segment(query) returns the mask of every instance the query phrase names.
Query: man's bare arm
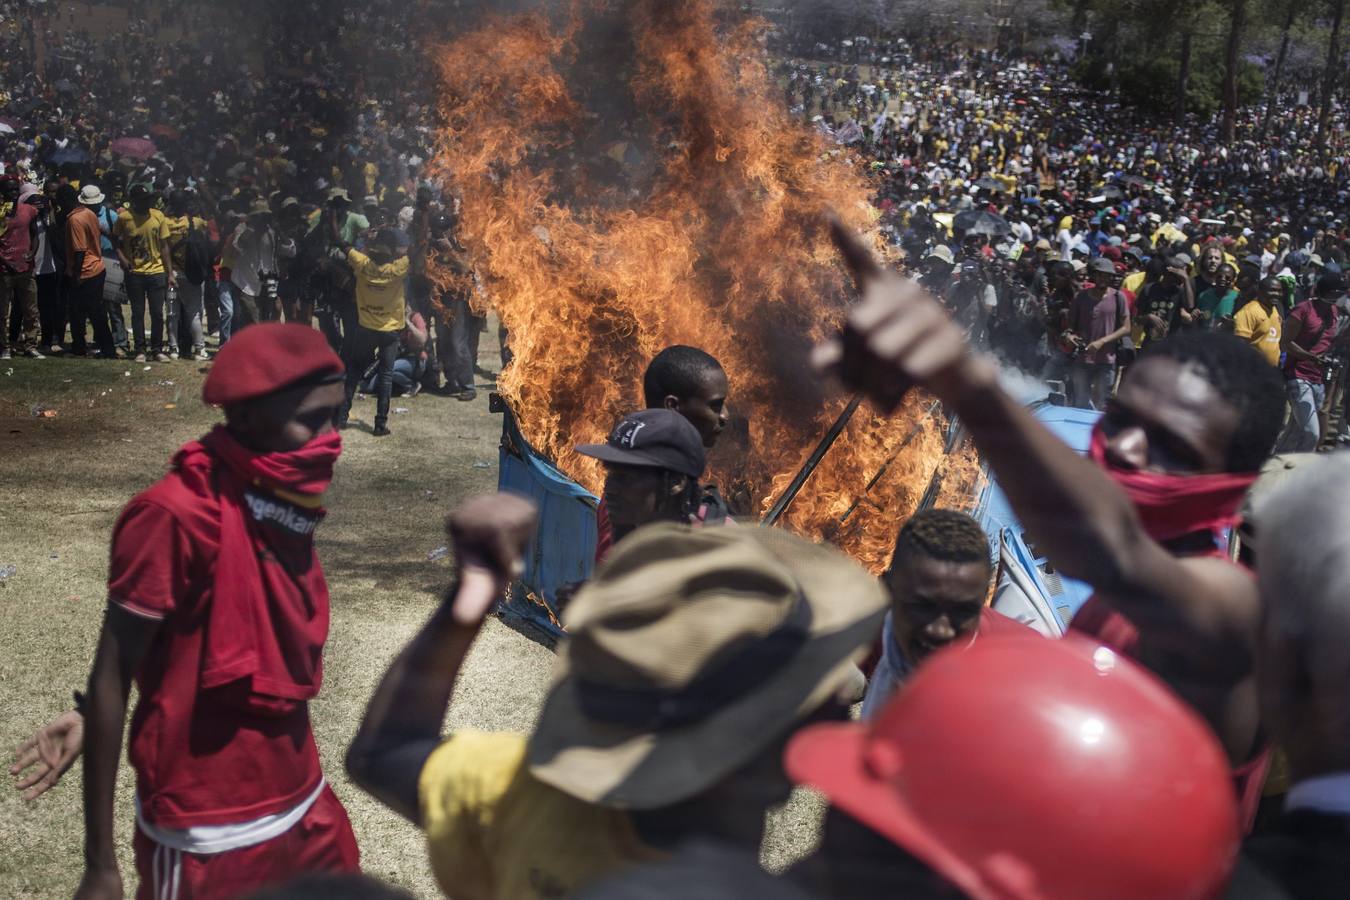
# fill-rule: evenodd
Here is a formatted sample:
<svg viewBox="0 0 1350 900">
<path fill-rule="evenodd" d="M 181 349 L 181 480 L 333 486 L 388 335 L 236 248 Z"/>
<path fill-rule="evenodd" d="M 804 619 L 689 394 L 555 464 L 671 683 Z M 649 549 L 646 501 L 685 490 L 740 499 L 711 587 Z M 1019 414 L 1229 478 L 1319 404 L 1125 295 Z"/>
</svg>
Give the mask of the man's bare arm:
<svg viewBox="0 0 1350 900">
<path fill-rule="evenodd" d="M 1095 464 L 1075 453 L 999 387 L 994 364 L 971 353 L 959 330 L 925 291 L 883 271 L 850 233 L 835 225 L 836 239 L 863 289 L 863 300 L 852 309 L 844 336 L 818 349 L 817 364 L 838 371 L 850 385 L 867 391 L 887 407 L 897 402 L 896 383 L 920 384 L 937 394 L 961 418 L 995 473 L 1015 512 L 1059 571 L 1086 581 L 1137 622 L 1155 615 L 1158 604 L 1167 607 L 1181 626 L 1206 640 L 1201 652 L 1240 633 L 1250 643 L 1256 609 L 1254 589 L 1247 578 L 1229 566 L 1195 566 L 1179 560 L 1147 536 L 1129 499 Z"/>
<path fill-rule="evenodd" d="M 534 505 L 517 496 L 502 494 L 473 498 L 451 514 L 448 525 L 459 566 L 458 580 L 429 621 L 390 666 L 369 704 L 359 730 L 346 754 L 346 766 L 352 780 L 387 806 L 414 823 L 419 822 L 418 783 L 424 763 L 440 743 L 443 722 L 460 669 L 485 617 L 512 577 L 519 573 L 525 548 L 535 529 Z"/>
<path fill-rule="evenodd" d="M 135 673 L 159 630 L 159 622 L 132 614 L 111 602 L 108 607 L 88 685 L 86 703 L 84 783 L 85 873 L 76 898 L 121 897 L 121 884 L 113 841 L 113 816 L 115 787 L 130 688 Z"/>
</svg>

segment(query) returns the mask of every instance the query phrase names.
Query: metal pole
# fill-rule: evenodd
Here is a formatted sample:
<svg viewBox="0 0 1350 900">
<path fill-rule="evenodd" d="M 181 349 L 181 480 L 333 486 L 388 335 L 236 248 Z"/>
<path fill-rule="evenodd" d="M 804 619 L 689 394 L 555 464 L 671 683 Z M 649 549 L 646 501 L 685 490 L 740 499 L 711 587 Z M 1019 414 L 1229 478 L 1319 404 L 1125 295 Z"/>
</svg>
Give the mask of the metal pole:
<svg viewBox="0 0 1350 900">
<path fill-rule="evenodd" d="M 892 465 L 902 451 L 912 443 L 923 430 L 926 421 L 940 407 L 940 401 L 935 400 L 921 418 L 917 421 L 901 443 L 885 462 L 838 521 L 827 538 L 831 538 L 849 519 Z"/>
<path fill-rule="evenodd" d="M 806 482 L 843 431 L 861 403 L 863 395 L 859 394 L 854 396 L 824 436 L 782 495 L 769 511 L 762 521 L 761 525 L 770 526 L 775 524 Z"/>
</svg>

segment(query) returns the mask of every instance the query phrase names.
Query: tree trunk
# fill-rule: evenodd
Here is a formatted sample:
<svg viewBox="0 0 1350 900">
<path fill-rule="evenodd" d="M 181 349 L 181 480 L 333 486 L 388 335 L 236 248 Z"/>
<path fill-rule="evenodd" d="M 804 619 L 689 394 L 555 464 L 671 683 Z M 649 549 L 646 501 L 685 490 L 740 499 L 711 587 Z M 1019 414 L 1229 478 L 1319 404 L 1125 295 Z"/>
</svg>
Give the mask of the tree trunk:
<svg viewBox="0 0 1350 900">
<path fill-rule="evenodd" d="M 1323 77 L 1316 143 L 1316 147 L 1319 153 L 1324 153 L 1326 144 L 1326 135 L 1330 117 L 1331 105 L 1339 80 L 1340 34 L 1345 12 L 1346 0 L 1336 0 L 1332 27 Z"/>
<path fill-rule="evenodd" d="M 1268 88 L 1268 97 L 1259 139 L 1263 142 L 1267 135 L 1273 111 L 1279 100 L 1279 93 L 1284 65 L 1286 61 L 1292 25 L 1299 7 L 1297 3 L 1289 0 L 1285 20 L 1282 31 L 1282 38 L 1271 83 Z"/>
<path fill-rule="evenodd" d="M 1193 34 L 1188 26 L 1182 33 L 1182 40 L 1179 64 L 1178 88 L 1176 114 L 1176 118 L 1179 123 L 1184 120 L 1186 112 L 1188 83 L 1190 76 Z"/>
<path fill-rule="evenodd" d="M 1221 138 L 1224 143 L 1231 144 L 1235 139 L 1235 122 L 1237 102 L 1237 72 L 1239 61 L 1239 53 L 1244 31 L 1247 11 L 1247 0 L 1232 0 L 1232 7 L 1229 32 L 1225 55 L 1225 68 L 1222 97 L 1223 107 L 1221 125 Z"/>
</svg>

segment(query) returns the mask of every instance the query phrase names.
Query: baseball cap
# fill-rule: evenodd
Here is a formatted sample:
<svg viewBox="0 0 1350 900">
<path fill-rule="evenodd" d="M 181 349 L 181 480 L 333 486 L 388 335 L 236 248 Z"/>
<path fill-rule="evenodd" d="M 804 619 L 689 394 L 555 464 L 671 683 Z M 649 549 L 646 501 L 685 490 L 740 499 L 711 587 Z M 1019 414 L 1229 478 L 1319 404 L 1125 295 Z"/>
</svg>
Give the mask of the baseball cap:
<svg viewBox="0 0 1350 900">
<path fill-rule="evenodd" d="M 1347 294 L 1347 281 L 1343 273 L 1330 271 L 1317 278 L 1317 296 L 1321 299 L 1337 299 Z"/>
<path fill-rule="evenodd" d="M 664 408 L 643 410 L 629 414 L 614 427 L 605 444 L 585 444 L 575 447 L 579 454 L 615 464 L 664 469 L 696 478 L 701 476 L 706 466 L 706 454 L 698 430 L 678 412 Z"/>
</svg>

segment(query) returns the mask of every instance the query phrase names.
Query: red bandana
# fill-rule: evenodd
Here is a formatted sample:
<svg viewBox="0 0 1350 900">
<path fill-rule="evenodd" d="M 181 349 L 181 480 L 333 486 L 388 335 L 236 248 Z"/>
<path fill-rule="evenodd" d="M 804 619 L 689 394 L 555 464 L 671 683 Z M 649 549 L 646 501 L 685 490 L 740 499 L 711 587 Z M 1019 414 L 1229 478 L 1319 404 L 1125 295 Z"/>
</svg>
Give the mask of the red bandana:
<svg viewBox="0 0 1350 900">
<path fill-rule="evenodd" d="M 1089 455 L 1128 496 L 1139 515 L 1145 531 L 1156 541 L 1162 542 L 1199 532 L 1219 533 L 1237 524 L 1240 519 L 1240 506 L 1259 473 L 1224 473 L 1189 475 L 1169 475 L 1113 467 L 1105 458 L 1106 439 L 1099 424 L 1092 434 Z"/>
<path fill-rule="evenodd" d="M 175 468 L 209 478 L 221 505 L 220 553 L 215 563 L 212 599 L 207 618 L 201 686 L 216 691 L 253 714 L 284 715 L 318 693 L 322 677 L 322 652 L 329 626 L 329 597 L 325 579 L 313 545 L 313 531 L 324 515 L 321 502 L 341 450 L 341 437 L 333 431 L 292 452 L 259 454 L 243 446 L 221 425 L 200 440 L 186 444 L 174 459 Z"/>
</svg>

